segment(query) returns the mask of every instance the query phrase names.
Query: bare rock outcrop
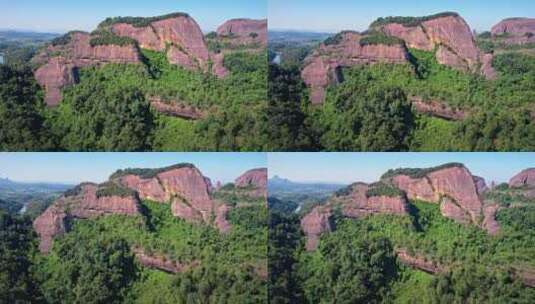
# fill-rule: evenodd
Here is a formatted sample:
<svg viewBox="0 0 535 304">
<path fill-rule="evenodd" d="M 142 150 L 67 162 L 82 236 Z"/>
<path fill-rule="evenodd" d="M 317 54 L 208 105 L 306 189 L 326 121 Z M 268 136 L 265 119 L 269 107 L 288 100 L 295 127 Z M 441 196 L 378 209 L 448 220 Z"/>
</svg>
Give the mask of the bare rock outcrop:
<svg viewBox="0 0 535 304">
<path fill-rule="evenodd" d="M 210 194 L 212 190 L 211 182 L 192 164 L 178 164 L 170 167 L 155 169 L 132 169 L 120 170 L 113 174 L 110 179 L 139 193 L 140 198 L 147 199 L 162 203 L 170 203 L 173 215 L 189 222 L 197 223 L 201 222 L 212 224 L 212 217 L 219 214 L 218 223 L 213 223 L 223 232 L 228 231 L 230 225 L 226 220 L 226 212 L 217 213 L 220 207 L 217 202 L 212 199 Z"/>
<path fill-rule="evenodd" d="M 497 204 L 492 204 L 484 207 L 483 211 L 484 215 L 482 226 L 490 235 L 496 235 L 500 230 L 500 226 L 497 220 L 496 219 L 496 215 L 500 209 L 500 206 Z"/>
<path fill-rule="evenodd" d="M 324 43 L 305 59 L 304 67 L 301 74 L 304 81 L 311 90 L 311 100 L 315 105 L 323 102 L 325 95 L 325 89 L 328 85 L 340 82 L 340 68 L 344 67 L 348 67 L 356 65 L 382 63 L 408 63 L 409 56 L 406 48 L 403 42 L 383 44 L 381 43 L 369 43 L 362 39 L 367 36 L 356 32 L 345 31 L 338 34 L 333 38 L 333 42 Z"/>
<path fill-rule="evenodd" d="M 140 206 L 138 197 L 136 193 L 120 187 L 114 184 L 107 183 L 100 185 L 86 183 L 78 186 L 72 190 L 67 192 L 57 200 L 41 215 L 34 220 L 33 226 L 40 238 L 40 243 L 39 247 L 41 252 L 48 252 L 51 248 L 54 237 L 65 233 L 69 231 L 72 221 L 76 219 L 92 219 L 101 216 L 117 214 L 118 215 L 135 216 L 140 215 Z"/>
<path fill-rule="evenodd" d="M 77 72 L 79 68 L 90 66 L 101 65 L 109 63 L 141 63 L 138 47 L 133 44 L 117 45 L 112 44 L 92 45 L 90 40 L 95 37 L 85 32 L 73 32 L 65 35 L 61 43 L 51 44 L 41 51 L 37 56 L 32 59 L 33 63 L 39 66 L 34 73 L 36 80 L 46 91 L 45 102 L 50 106 L 56 105 L 62 100 L 61 89 L 77 82 Z"/>
<path fill-rule="evenodd" d="M 494 26 L 492 28 L 491 33 L 494 35 L 498 35 L 506 33 L 522 34 L 531 33 L 535 33 L 535 18 L 509 18 L 503 20 Z"/>
<path fill-rule="evenodd" d="M 256 197 L 267 197 L 267 168 L 256 168 L 258 169 L 253 169 L 246 172 L 239 177 L 235 181 L 235 186 L 238 188 L 250 189 L 249 194 Z"/>
<path fill-rule="evenodd" d="M 406 192 L 409 199 L 416 199 L 441 204 L 441 210 L 443 215 L 465 224 L 467 218 L 464 214 L 468 214 L 468 220 L 473 223 L 478 224 L 482 215 L 482 202 L 479 196 L 476 184 L 472 175 L 464 165 L 460 164 L 446 164 L 435 168 L 423 169 L 398 169 L 387 172 L 382 178 L 387 182 Z"/>
<path fill-rule="evenodd" d="M 435 100 L 425 101 L 421 98 L 416 96 L 413 96 L 409 98 L 415 110 L 420 113 L 448 120 L 456 121 L 465 119 L 467 115 L 465 111 L 458 109 L 453 108 L 444 103 Z"/>
<path fill-rule="evenodd" d="M 372 29 L 381 31 L 388 35 L 400 38 L 404 40 L 408 47 L 428 51 L 432 51 L 436 50 L 436 55 L 437 61 L 441 64 L 449 66 L 459 70 L 470 72 L 479 73 L 490 79 L 496 77 L 495 71 L 490 63 L 489 56 L 484 56 L 477 46 L 472 32 L 469 26 L 463 18 L 456 13 L 447 12 L 430 16 L 422 17 L 394 17 L 380 18 L 371 25 Z"/>
<path fill-rule="evenodd" d="M 368 185 L 364 183 L 355 183 L 333 195 L 325 205 L 316 207 L 307 215 L 301 221 L 301 226 L 307 238 L 306 249 L 311 250 L 316 249 L 319 242 L 320 235 L 324 232 L 331 231 L 332 228 L 329 220 L 333 212 L 334 208 L 340 208 L 343 216 L 351 218 L 359 218 L 374 214 L 408 215 L 408 203 L 404 193 L 385 184 L 379 183 Z"/>
<path fill-rule="evenodd" d="M 431 274 L 436 274 L 445 271 L 445 267 L 439 264 L 434 261 L 429 260 L 422 256 L 417 254 L 410 254 L 408 250 L 404 248 L 396 248 L 395 252 L 399 261 L 404 264 L 410 267 L 418 269 Z"/>
<path fill-rule="evenodd" d="M 163 101 L 160 97 L 149 97 L 148 99 L 152 108 L 158 112 L 167 115 L 192 120 L 196 120 L 200 119 L 204 117 L 204 113 L 200 109 L 178 102 L 174 101 L 168 102 Z"/>
<path fill-rule="evenodd" d="M 301 219 L 301 227 L 303 231 L 306 236 L 306 250 L 311 251 L 316 249 L 319 243 L 319 239 L 322 233 L 331 231 L 332 229 L 330 221 L 331 213 L 329 208 L 319 206 L 316 207 L 308 214 Z"/>
<path fill-rule="evenodd" d="M 112 32 L 119 36 L 129 37 L 136 40 L 142 48 L 158 51 L 167 51 L 167 56 L 170 63 L 177 64 L 189 69 L 196 69 L 202 67 L 206 67 L 210 57 L 208 49 L 206 45 L 202 31 L 196 21 L 188 15 L 183 13 L 175 13 L 170 15 L 148 18 L 134 18 L 139 22 L 132 22 L 127 19 L 118 18 L 109 25 Z"/>
<path fill-rule="evenodd" d="M 489 191 L 489 189 L 484 178 L 477 176 L 473 176 L 473 179 L 476 186 L 477 191 L 479 195 L 483 194 L 488 191 Z"/>
<path fill-rule="evenodd" d="M 509 180 L 509 186 L 512 187 L 524 187 L 526 186 L 531 187 L 535 186 L 535 168 L 530 168 L 522 171 L 513 177 Z"/>
<path fill-rule="evenodd" d="M 187 271 L 199 265 L 199 261 L 194 261 L 188 264 L 182 264 L 176 261 L 171 260 L 162 255 L 152 254 L 147 253 L 143 249 L 139 248 L 133 248 L 133 252 L 135 257 L 139 263 L 145 267 L 156 269 L 169 273 L 173 273 L 174 274 Z"/>
<path fill-rule="evenodd" d="M 267 46 L 267 19 L 259 20 L 249 19 L 240 19 L 234 19 L 226 21 L 226 22 L 217 28 L 217 36 L 229 37 L 232 44 L 244 45 L 251 44 L 259 44 L 263 46 Z"/>
</svg>

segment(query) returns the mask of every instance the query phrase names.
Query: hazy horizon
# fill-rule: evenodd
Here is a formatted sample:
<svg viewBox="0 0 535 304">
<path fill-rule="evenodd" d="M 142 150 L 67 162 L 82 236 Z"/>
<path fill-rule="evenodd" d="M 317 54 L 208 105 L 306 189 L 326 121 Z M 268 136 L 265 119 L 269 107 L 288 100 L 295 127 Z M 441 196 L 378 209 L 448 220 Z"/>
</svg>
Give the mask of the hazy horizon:
<svg viewBox="0 0 535 304">
<path fill-rule="evenodd" d="M 28 183 L 48 183 L 77 184 L 83 182 L 91 182 L 100 183 L 106 181 L 110 175 L 119 169 L 134 168 L 159 168 L 181 163 L 193 163 L 206 176 L 214 182 L 220 181 L 224 183 L 232 182 L 239 176 L 248 170 L 261 167 L 267 167 L 266 153 L 179 153 L 153 153 L 149 152 L 143 153 L 5 153 L 0 153 L 0 178 L 8 178 L 13 181 Z"/>
<path fill-rule="evenodd" d="M 268 175 L 270 179 L 276 175 L 294 182 L 311 183 L 329 183 L 348 184 L 359 181 L 370 183 L 378 181 L 381 175 L 390 169 L 403 168 L 423 168 L 436 166 L 447 163 L 456 162 L 462 163 L 475 175 L 483 177 L 489 184 L 493 181 L 498 183 L 505 182 L 525 168 L 535 167 L 535 153 L 456 153 L 452 152 L 436 153 L 416 153 L 410 152 L 388 153 L 320 153 L 270 153 L 268 159 Z"/>
<path fill-rule="evenodd" d="M 126 16 L 137 16 L 148 17 L 162 15 L 177 12 L 185 12 L 194 18 L 204 32 L 212 31 L 229 19 L 244 18 L 263 19 L 267 18 L 267 0 L 205 0 L 201 1 L 191 0 L 174 1 L 170 0 L 155 0 L 151 1 L 133 0 L 129 1 L 125 0 L 110 1 L 98 0 L 87 2 L 60 0 L 40 1 L 36 0 L 16 1 L 0 0 L 0 5 L 3 9 L 0 13 L 0 29 L 9 30 L 16 30 L 51 33 L 63 33 L 73 30 L 93 31 L 100 22 L 109 17 Z"/>
<path fill-rule="evenodd" d="M 414 1 L 410 2 L 390 0 L 360 1 L 334 0 L 329 1 L 315 0 L 295 0 L 291 1 L 279 0 L 270 0 L 268 10 L 269 26 L 271 30 L 287 30 L 321 32 L 335 33 L 344 30 L 365 31 L 374 20 L 380 17 L 395 16 L 425 16 L 447 11 L 453 11 L 459 13 L 467 22 L 471 28 L 479 32 L 490 30 L 492 26 L 506 18 L 515 17 L 532 17 L 526 14 L 535 12 L 535 1 L 522 0 L 511 2 L 506 2 L 494 0 L 474 0 L 469 2 L 460 0 L 428 1 Z"/>
</svg>

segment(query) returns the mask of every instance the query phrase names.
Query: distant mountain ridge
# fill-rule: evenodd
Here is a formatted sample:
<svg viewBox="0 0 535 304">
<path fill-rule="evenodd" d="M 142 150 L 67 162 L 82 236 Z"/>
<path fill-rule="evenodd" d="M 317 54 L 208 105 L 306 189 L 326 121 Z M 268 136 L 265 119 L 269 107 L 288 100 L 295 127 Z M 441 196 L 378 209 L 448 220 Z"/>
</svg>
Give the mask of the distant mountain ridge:
<svg viewBox="0 0 535 304">
<path fill-rule="evenodd" d="M 315 192 L 333 192 L 337 190 L 348 185 L 341 184 L 322 182 L 297 182 L 284 178 L 277 176 L 268 179 L 268 185 L 269 193 L 285 192 L 302 192 L 306 191 Z"/>
</svg>

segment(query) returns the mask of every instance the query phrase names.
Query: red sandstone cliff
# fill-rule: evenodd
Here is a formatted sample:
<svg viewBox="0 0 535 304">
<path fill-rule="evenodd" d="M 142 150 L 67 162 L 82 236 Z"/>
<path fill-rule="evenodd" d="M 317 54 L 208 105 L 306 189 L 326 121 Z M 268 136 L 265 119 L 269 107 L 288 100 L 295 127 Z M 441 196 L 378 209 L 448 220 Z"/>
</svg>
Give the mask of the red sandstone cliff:
<svg viewBox="0 0 535 304">
<path fill-rule="evenodd" d="M 535 18 L 510 18 L 501 21 L 492 28 L 492 34 L 494 39 L 499 39 L 507 44 L 514 44 L 519 45 L 531 43 L 535 43 Z"/>
<path fill-rule="evenodd" d="M 312 103 L 317 104 L 323 102 L 325 95 L 325 88 L 329 85 L 339 82 L 338 76 L 339 68 L 363 64 L 386 63 L 408 63 L 408 54 L 406 48 L 402 43 L 389 45 L 385 44 L 361 44 L 361 40 L 365 36 L 355 32 L 343 32 L 339 34 L 337 43 L 327 44 L 323 44 L 305 59 L 304 67 L 301 74 L 304 81 L 311 90 L 311 99 Z"/>
<path fill-rule="evenodd" d="M 32 61 L 40 67 L 34 73 L 37 82 L 44 88 L 46 93 L 45 102 L 50 106 L 57 105 L 61 99 L 61 89 L 67 86 L 74 84 L 77 78 L 77 69 L 79 68 L 110 63 L 137 63 L 141 62 L 139 52 L 136 46 L 132 44 L 128 45 L 103 45 L 91 46 L 90 42 L 92 38 L 91 34 L 80 32 L 74 32 L 66 35 L 65 40 L 69 41 L 64 44 L 50 45 L 39 53 Z"/>
<path fill-rule="evenodd" d="M 530 168 L 522 171 L 510 179 L 509 184 L 510 187 L 522 187 L 526 186 L 530 187 L 535 186 L 535 168 Z"/>
<path fill-rule="evenodd" d="M 253 169 L 246 172 L 239 177 L 235 181 L 235 185 L 237 188 L 241 188 L 250 189 L 249 193 L 253 196 L 260 197 L 267 197 L 267 168 L 260 168 L 256 169 Z"/>
<path fill-rule="evenodd" d="M 54 237 L 60 235 L 69 231 L 71 222 L 75 219 L 91 219 L 112 214 L 117 214 L 131 216 L 135 216 L 140 214 L 140 209 L 139 200 L 136 193 L 124 191 L 120 194 L 114 194 L 113 191 L 106 191 L 110 186 L 106 184 L 100 185 L 86 183 L 79 186 L 69 193 L 61 197 L 42 214 L 34 220 L 33 226 L 40 238 L 40 243 L 39 247 L 42 252 L 48 252 L 51 248 Z"/>
</svg>

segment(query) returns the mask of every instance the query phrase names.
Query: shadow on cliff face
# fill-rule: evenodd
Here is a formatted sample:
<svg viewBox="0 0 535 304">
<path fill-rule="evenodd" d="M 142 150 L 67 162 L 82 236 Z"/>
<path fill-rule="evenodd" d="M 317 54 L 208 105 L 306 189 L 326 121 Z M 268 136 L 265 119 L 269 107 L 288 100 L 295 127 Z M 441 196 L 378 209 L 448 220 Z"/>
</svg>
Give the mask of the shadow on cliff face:
<svg viewBox="0 0 535 304">
<path fill-rule="evenodd" d="M 410 216 L 411 220 L 411 221 L 417 232 L 423 232 L 424 230 L 420 222 L 422 219 L 420 216 L 420 211 L 414 204 L 410 203 L 406 205 L 408 205 L 408 212 Z"/>
</svg>

